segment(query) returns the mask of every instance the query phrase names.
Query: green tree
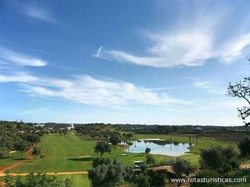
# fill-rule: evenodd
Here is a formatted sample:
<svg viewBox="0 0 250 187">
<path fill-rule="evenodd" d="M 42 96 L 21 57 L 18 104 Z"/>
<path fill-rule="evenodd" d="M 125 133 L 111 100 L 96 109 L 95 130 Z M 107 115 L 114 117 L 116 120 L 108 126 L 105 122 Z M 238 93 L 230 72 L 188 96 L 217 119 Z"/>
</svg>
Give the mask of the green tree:
<svg viewBox="0 0 250 187">
<path fill-rule="evenodd" d="M 34 173 L 30 173 L 24 178 L 19 177 L 21 176 L 15 177 L 13 177 L 7 174 L 5 177 L 5 179 L 6 187 L 64 187 L 64 185 L 54 176 L 48 176 L 45 174 L 39 173 L 35 175 Z"/>
<path fill-rule="evenodd" d="M 192 169 L 190 162 L 186 160 L 178 158 L 174 159 L 176 160 L 170 160 L 168 164 L 172 166 L 174 171 L 175 171 L 177 177 L 180 177 L 184 175 L 188 175 L 193 171 L 193 167 Z"/>
<path fill-rule="evenodd" d="M 107 164 L 111 163 L 111 160 L 107 158 L 101 158 L 103 157 L 100 158 L 98 157 L 94 159 L 92 163 L 92 167 L 95 168 L 99 165 L 103 165 L 103 164 L 107 165 Z"/>
<path fill-rule="evenodd" d="M 22 140 L 18 140 L 20 141 L 16 141 L 14 144 L 15 151 L 16 150 L 22 152 L 23 152 L 28 149 L 29 145 L 28 143 Z"/>
<path fill-rule="evenodd" d="M 66 178 L 64 182 L 65 183 L 65 187 L 71 187 L 72 185 L 72 183 L 69 178 Z"/>
<path fill-rule="evenodd" d="M 206 150 L 204 149 L 201 150 L 201 156 L 200 160 L 201 168 L 203 169 L 207 169 L 212 170 L 224 175 L 235 168 L 238 168 L 239 164 L 238 163 L 238 153 L 231 147 L 223 148 L 220 146 L 216 146 Z"/>
<path fill-rule="evenodd" d="M 156 161 L 154 157 L 151 155 L 146 155 L 146 163 L 149 164 L 155 165 Z"/>
<path fill-rule="evenodd" d="M 95 151 L 96 153 L 100 153 L 101 157 L 102 157 L 105 152 L 111 153 L 109 152 L 111 152 L 111 148 L 109 144 L 105 142 L 100 141 L 102 142 L 97 142 L 96 146 L 95 147 Z"/>
<path fill-rule="evenodd" d="M 150 187 L 151 185 L 150 186 L 151 178 L 145 173 L 141 174 L 135 174 L 133 178 L 133 183 L 136 184 L 137 187 Z"/>
<path fill-rule="evenodd" d="M 246 138 L 238 144 L 238 146 L 240 150 L 240 156 L 243 157 L 249 158 L 250 156 L 250 139 Z"/>
<path fill-rule="evenodd" d="M 1 160 L 4 156 L 4 153 L 2 152 L 0 152 L 0 158 Z"/>
<path fill-rule="evenodd" d="M 41 155 L 41 151 L 39 147 L 35 147 L 32 152 L 32 155 L 36 156 L 40 156 Z"/>
<path fill-rule="evenodd" d="M 117 161 L 115 159 L 114 161 L 110 163 L 105 165 L 106 164 L 99 165 L 95 168 L 88 170 L 88 177 L 90 180 L 93 187 L 113 187 L 118 184 L 119 185 L 123 183 L 124 182 L 130 182 L 132 178 L 133 174 L 133 171 L 131 167 L 125 166 L 124 166 Z"/>
<path fill-rule="evenodd" d="M 148 170 L 148 173 L 147 173 L 151 180 L 150 181 L 150 185 L 153 186 L 160 187 L 164 187 L 166 182 L 165 179 L 166 181 L 166 175 L 162 173 L 157 173 L 156 171 L 152 170 Z"/>
<path fill-rule="evenodd" d="M 146 147 L 145 152 L 147 154 L 149 154 L 151 150 L 150 148 Z"/>
<path fill-rule="evenodd" d="M 195 183 L 191 183 L 191 187 L 222 187 L 226 186 L 222 183 L 206 182 L 202 182 L 201 180 L 212 178 L 219 178 L 220 176 L 218 172 L 204 169 L 205 170 L 200 170 L 198 174 L 194 177 L 198 180 L 200 180 L 200 182 Z"/>
<path fill-rule="evenodd" d="M 110 136 L 110 141 L 113 146 L 116 147 L 117 144 L 118 146 L 119 141 L 120 143 L 119 137 L 117 133 L 112 133 L 111 138 Z"/>
</svg>

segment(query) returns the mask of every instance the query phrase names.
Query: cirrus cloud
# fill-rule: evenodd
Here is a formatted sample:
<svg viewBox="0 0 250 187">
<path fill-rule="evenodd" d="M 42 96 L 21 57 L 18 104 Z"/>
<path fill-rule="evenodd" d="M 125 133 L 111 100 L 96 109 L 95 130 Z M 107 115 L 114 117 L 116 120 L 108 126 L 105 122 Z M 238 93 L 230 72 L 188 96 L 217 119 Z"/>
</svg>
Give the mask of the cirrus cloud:
<svg viewBox="0 0 250 187">
<path fill-rule="evenodd" d="M 70 80 L 64 80 L 52 78 L 35 77 L 26 73 L 17 73 L 14 75 L 0 75 L 0 83 L 9 82 L 13 82 L 19 84 L 23 88 L 20 90 L 32 96 L 38 96 L 64 99 L 79 103 L 102 106 L 127 106 L 136 104 L 155 105 L 178 104 L 182 104 L 187 105 L 192 102 L 172 97 L 165 92 L 158 91 L 154 91 L 151 89 L 140 87 L 128 82 L 107 79 L 103 80 L 99 80 L 92 77 L 88 75 L 75 76 Z"/>
<path fill-rule="evenodd" d="M 11 50 L 0 46 L 0 59 L 4 60 L 5 61 L 0 63 L 5 64 L 12 66 L 12 65 L 25 66 L 46 66 L 47 64 L 47 62 L 41 59 L 28 55 L 17 52 Z"/>
<path fill-rule="evenodd" d="M 41 82 L 36 85 L 26 85 L 24 91 L 32 95 L 41 96 L 45 96 L 65 99 L 80 103 L 87 104 L 105 106 L 121 106 L 133 104 L 161 105 L 170 104 L 190 104 L 190 102 L 179 99 L 174 98 L 170 96 L 165 92 L 161 92 L 161 93 L 148 90 L 148 89 L 136 86 L 132 83 L 119 81 L 115 80 L 99 80 L 87 75 L 86 75 L 76 77 L 72 80 L 44 80 L 40 79 Z"/>
</svg>

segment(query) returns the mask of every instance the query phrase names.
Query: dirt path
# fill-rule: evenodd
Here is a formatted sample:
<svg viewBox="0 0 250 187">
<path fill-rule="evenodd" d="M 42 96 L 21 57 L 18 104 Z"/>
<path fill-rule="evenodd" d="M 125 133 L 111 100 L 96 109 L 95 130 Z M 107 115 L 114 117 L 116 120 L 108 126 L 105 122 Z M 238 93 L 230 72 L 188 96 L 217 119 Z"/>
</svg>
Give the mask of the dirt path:
<svg viewBox="0 0 250 187">
<path fill-rule="evenodd" d="M 32 157 L 31 153 L 33 149 L 33 147 L 31 148 L 23 154 L 27 157 L 27 159 L 19 161 L 19 162 L 12 164 L 8 166 L 6 166 L 0 169 L 0 175 L 4 173 L 5 171 L 10 170 L 16 167 L 17 167 L 22 164 L 32 159 Z"/>
<path fill-rule="evenodd" d="M 88 174 L 88 172 L 86 171 L 78 171 L 76 172 L 47 172 L 44 174 L 49 175 L 73 175 L 84 174 Z M 25 176 L 29 174 L 30 173 L 8 173 L 9 175 L 14 176 Z M 7 174 L 3 173 L 0 173 L 0 176 L 4 176 Z"/>
<path fill-rule="evenodd" d="M 244 164 L 240 164 L 240 169 L 250 169 L 250 163 L 242 163 Z"/>
<path fill-rule="evenodd" d="M 0 187 L 5 187 L 5 182 L 4 181 L 0 181 Z"/>
</svg>

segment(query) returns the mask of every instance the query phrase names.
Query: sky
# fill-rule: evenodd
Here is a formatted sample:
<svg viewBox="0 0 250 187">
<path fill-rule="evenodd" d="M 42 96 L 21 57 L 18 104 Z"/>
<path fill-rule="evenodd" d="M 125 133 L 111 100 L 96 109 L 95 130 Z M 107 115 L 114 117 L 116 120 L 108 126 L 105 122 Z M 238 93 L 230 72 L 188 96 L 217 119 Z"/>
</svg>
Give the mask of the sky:
<svg viewBox="0 0 250 187">
<path fill-rule="evenodd" d="M 207 1 L 159 0 L 138 1 L 128 0 L 35 0 L 0 0 L 0 120 L 21 120 L 27 122 L 103 123 L 157 124 L 166 125 L 244 125 L 238 115 L 237 107 L 241 107 L 247 104 L 243 100 L 227 96 L 227 89 L 229 82 L 235 83 L 250 75 L 250 66 L 246 58 L 250 53 L 250 4 L 249 0 Z"/>
</svg>

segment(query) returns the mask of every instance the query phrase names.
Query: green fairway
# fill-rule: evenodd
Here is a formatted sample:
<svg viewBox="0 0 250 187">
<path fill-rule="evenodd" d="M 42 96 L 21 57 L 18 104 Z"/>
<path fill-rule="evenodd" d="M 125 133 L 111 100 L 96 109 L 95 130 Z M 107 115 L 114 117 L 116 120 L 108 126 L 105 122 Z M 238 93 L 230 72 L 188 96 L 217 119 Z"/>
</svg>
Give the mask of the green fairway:
<svg viewBox="0 0 250 187">
<path fill-rule="evenodd" d="M 40 147 L 42 151 L 42 153 L 45 157 L 41 159 L 39 158 L 31 160 L 21 165 L 17 168 L 10 171 L 13 172 L 55 172 L 55 175 L 57 172 L 78 171 L 85 171 L 91 168 L 92 160 L 97 157 L 101 156 L 93 151 L 96 144 L 97 140 L 86 140 L 82 139 L 73 133 L 69 133 L 65 135 L 53 134 L 44 135 L 42 138 Z M 228 143 L 216 140 L 216 139 L 205 137 L 200 137 L 197 139 L 193 136 L 190 143 L 196 144 L 192 148 L 191 146 L 190 152 L 185 154 L 181 157 L 190 161 L 192 165 L 198 167 L 199 165 L 199 149 L 205 149 L 214 146 L 219 145 L 224 146 L 228 146 Z M 124 164 L 131 166 L 133 166 L 133 162 L 136 160 L 145 160 L 145 153 L 127 153 L 126 152 L 127 156 L 119 156 L 124 153 L 123 148 L 117 147 L 116 149 L 112 148 L 112 153 L 105 153 L 103 157 L 113 159 L 115 158 Z M 168 135 L 161 135 L 149 134 L 141 135 L 141 134 L 134 137 L 136 140 L 146 138 L 161 138 L 169 141 L 176 142 L 189 142 L 189 135 L 171 135 L 171 137 Z M 62 182 L 67 178 L 68 178 L 73 182 L 73 186 L 89 186 L 89 181 L 87 175 L 57 175 Z M 158 164 L 163 161 L 167 161 L 173 157 L 161 155 L 152 155 L 156 159 Z M 230 143 L 230 145 L 236 148 L 235 144 Z"/>
<path fill-rule="evenodd" d="M 72 183 L 72 187 L 88 187 L 90 186 L 90 182 L 87 175 L 57 175 L 57 178 L 64 183 L 65 179 L 68 179 L 66 178 L 70 179 L 70 180 Z"/>
<path fill-rule="evenodd" d="M 19 161 L 26 158 L 25 157 L 21 152 L 15 152 L 15 153 L 3 156 L 5 157 L 1 159 L 0 160 L 0 168 L 6 166 L 10 165 Z"/>
<path fill-rule="evenodd" d="M 73 134 L 62 135 L 56 134 L 52 134 L 43 136 L 40 147 L 41 147 L 42 153 L 45 157 L 41 159 L 40 158 L 34 159 L 25 163 L 17 168 L 13 172 L 17 171 L 22 172 L 39 172 L 37 171 L 46 172 L 50 172 L 71 171 L 81 171 L 86 170 L 91 167 L 91 160 L 90 156 L 94 157 L 97 156 L 94 152 L 93 148 L 96 142 L 97 141 L 84 141 L 75 135 Z"/>
<path fill-rule="evenodd" d="M 46 172 L 74 171 L 85 171 L 91 168 L 92 159 L 99 156 L 99 154 L 94 153 L 94 147 L 96 143 L 96 140 L 85 140 L 81 138 L 74 134 L 68 133 L 67 135 L 51 134 L 43 136 L 40 146 L 45 157 L 41 160 L 40 158 L 29 161 L 11 171 L 14 172 L 39 172 L 37 171 Z M 190 160 L 193 166 L 198 166 L 199 154 L 199 149 L 203 148 L 208 148 L 213 145 L 227 146 L 228 144 L 224 142 L 216 140 L 212 138 L 202 137 L 198 138 L 192 137 L 190 142 L 195 144 L 195 146 L 191 147 L 191 151 L 180 157 Z M 113 149 L 111 154 L 105 152 L 104 156 L 111 159 L 115 158 L 125 164 L 132 166 L 135 160 L 145 160 L 145 153 L 127 153 L 126 152 L 127 156 L 120 156 L 120 154 L 124 153 L 123 149 L 118 147 L 119 148 Z M 148 138 L 162 138 L 170 141 L 170 135 L 151 135 L 147 134 L 145 135 L 136 135 L 135 139 Z M 186 135 L 172 135 L 171 137 L 171 141 L 176 142 L 189 142 L 189 137 Z M 169 156 L 157 155 L 153 155 L 159 164 L 162 161 L 166 161 L 173 158 Z M 235 147 L 237 146 L 234 144 L 229 144 Z"/>
</svg>

